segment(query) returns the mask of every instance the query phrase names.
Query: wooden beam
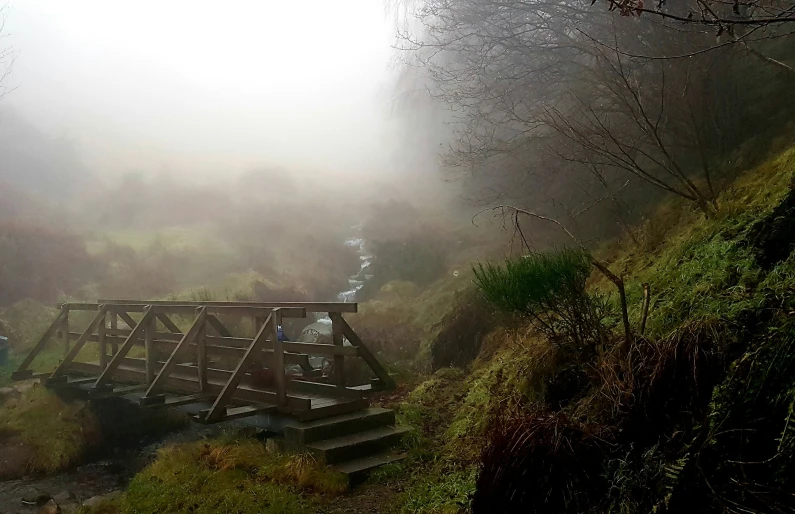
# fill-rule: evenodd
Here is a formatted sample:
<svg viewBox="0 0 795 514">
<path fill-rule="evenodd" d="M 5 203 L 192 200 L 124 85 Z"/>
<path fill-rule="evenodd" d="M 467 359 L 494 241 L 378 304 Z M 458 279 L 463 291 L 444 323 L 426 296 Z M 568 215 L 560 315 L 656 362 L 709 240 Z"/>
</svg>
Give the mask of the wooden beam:
<svg viewBox="0 0 795 514">
<path fill-rule="evenodd" d="M 103 315 L 97 328 L 97 340 L 100 354 L 99 357 L 101 369 L 106 369 L 108 357 L 107 352 L 106 330 L 107 314 L 107 307 L 105 307 Z"/>
<path fill-rule="evenodd" d="M 107 367 L 102 372 L 95 382 L 94 387 L 99 387 L 107 383 L 124 358 L 135 343 L 135 341 L 142 333 L 146 325 L 153 314 L 151 310 L 146 310 L 143 318 L 135 327 L 129 335 L 117 353 L 113 357 Z"/>
<path fill-rule="evenodd" d="M 137 326 L 138 322 L 137 322 L 126 312 L 122 310 L 117 310 L 118 314 L 121 319 L 127 324 L 130 329 L 134 329 Z"/>
<path fill-rule="evenodd" d="M 340 388 L 335 385 L 301 380 L 297 379 L 289 380 L 287 385 L 288 391 L 300 393 L 331 397 L 359 399 L 364 397 L 362 390 L 351 388 Z"/>
<path fill-rule="evenodd" d="M 106 307 L 103 305 L 80 337 L 68 352 L 62 361 L 52 374 L 53 377 L 57 377 L 63 374 L 80 351 L 88 340 L 89 335 L 94 332 L 101 321 L 104 321 L 106 311 Z M 68 341 L 68 330 L 66 336 Z"/>
<path fill-rule="evenodd" d="M 200 392 L 206 392 L 208 383 L 207 377 L 208 359 L 208 355 L 206 337 L 206 323 L 202 323 L 201 327 L 198 332 L 196 337 L 197 355 L 197 363 L 199 387 Z"/>
<path fill-rule="evenodd" d="M 17 376 L 22 376 L 24 371 L 28 368 L 35 358 L 44 348 L 48 341 L 57 330 L 61 323 L 63 317 L 66 311 L 65 307 L 60 310 L 58 315 L 56 318 L 40 338 L 16 370 Z"/>
<path fill-rule="evenodd" d="M 284 344 L 278 337 L 278 327 L 282 324 L 281 309 L 274 309 L 271 318 L 271 338 L 273 342 L 273 368 L 275 375 L 275 381 L 277 397 L 277 406 L 283 406 L 286 402 L 286 382 L 285 367 Z"/>
<path fill-rule="evenodd" d="M 233 335 L 226 327 L 216 316 L 211 314 L 207 316 L 207 321 L 218 333 L 222 337 L 233 337 Z"/>
<path fill-rule="evenodd" d="M 364 344 L 360 337 L 356 334 L 344 318 L 340 317 L 344 336 L 350 341 L 352 345 L 358 349 L 359 354 L 375 374 L 383 383 L 386 390 L 393 390 L 396 386 L 395 382 L 382 365 Z"/>
<path fill-rule="evenodd" d="M 251 362 L 258 358 L 270 329 L 270 325 L 273 321 L 272 316 L 269 316 L 265 323 L 259 331 L 231 376 L 214 402 L 206 417 L 207 421 L 214 421 L 220 419 L 225 412 L 226 406 L 234 394 Z"/>
<path fill-rule="evenodd" d="M 189 394 L 196 394 L 197 384 L 195 370 L 184 370 L 177 368 L 165 381 L 164 388 L 171 392 L 183 392 Z M 234 392 L 230 400 L 249 402 L 268 403 L 275 404 L 277 396 L 275 392 L 241 384 Z M 312 401 L 308 398 L 288 395 L 286 405 L 278 410 L 290 413 L 298 413 L 310 410 Z M 145 379 L 145 371 L 142 367 L 136 368 L 131 367 L 119 367 L 114 377 L 118 380 L 143 383 Z M 100 372 L 98 364 L 94 363 L 73 362 L 70 371 L 96 376 Z M 208 387 L 209 394 L 218 395 L 222 390 L 224 386 L 211 378 Z"/>
<path fill-rule="evenodd" d="M 206 307 L 198 308 L 197 316 L 193 324 L 189 330 L 183 337 L 179 343 L 173 351 L 163 367 L 157 375 L 143 397 L 150 397 L 164 384 L 165 380 L 175 367 L 180 354 L 187 348 L 189 344 L 197 335 L 200 329 L 204 326 L 206 314 Z"/>
<path fill-rule="evenodd" d="M 332 312 L 329 316 L 332 322 L 332 337 L 333 345 L 338 348 L 344 348 L 344 340 L 341 322 L 342 319 L 341 314 Z M 338 388 L 344 389 L 346 385 L 345 358 L 346 356 L 334 353 L 334 367 L 335 383 Z"/>
<path fill-rule="evenodd" d="M 155 376 L 155 364 L 156 359 L 155 352 L 154 339 L 156 327 L 156 316 L 150 316 L 144 329 L 145 331 L 145 343 L 146 375 L 146 383 L 150 385 L 153 381 Z"/>
<path fill-rule="evenodd" d="M 359 355 L 359 350 L 354 346 L 336 346 L 328 344 L 289 342 L 283 342 L 284 350 L 294 353 L 303 353 L 313 355 L 325 355 L 344 356 L 355 357 Z"/>
<path fill-rule="evenodd" d="M 113 330 L 118 330 L 118 314 L 114 308 L 111 312 L 110 329 Z M 116 341 L 111 342 L 111 358 L 118 353 L 118 345 Z"/>
<path fill-rule="evenodd" d="M 233 337 L 207 336 L 208 343 L 217 345 L 235 347 L 245 349 L 249 347 L 254 338 Z"/>
<path fill-rule="evenodd" d="M 253 339 L 238 338 L 226 338 L 206 336 L 208 356 L 239 359 L 245 355 L 247 348 L 238 343 L 242 342 L 251 343 Z M 184 334 L 172 334 L 156 333 L 152 342 L 156 350 L 170 354 L 178 344 Z M 299 365 L 303 368 L 309 366 L 307 353 L 300 353 L 293 351 L 285 351 L 285 363 Z M 334 350 L 331 345 L 322 345 L 327 354 L 334 354 L 330 352 L 340 351 L 350 356 L 356 356 L 356 351 L 351 347 L 346 347 L 342 350 Z M 131 331 L 124 331 L 126 335 L 122 337 L 105 334 L 105 341 L 113 343 L 124 342 Z M 264 352 L 265 367 L 271 367 L 270 360 L 274 350 L 265 348 Z M 234 339 L 235 346 L 226 346 L 222 344 L 209 344 L 225 340 Z M 89 334 L 87 340 L 91 342 L 99 342 L 99 334 Z M 77 341 L 82 334 L 80 333 L 70 332 L 70 339 Z M 135 345 L 140 346 L 146 343 L 136 339 Z M 190 343 L 191 350 L 196 347 L 196 343 Z M 266 340 L 266 347 L 271 342 Z M 291 349 L 297 348 L 291 345 Z M 322 351 L 313 353 L 324 353 Z"/>
<path fill-rule="evenodd" d="M 69 353 L 69 309 L 68 305 L 64 307 L 64 315 L 61 321 L 60 334 L 61 342 L 63 346 L 64 354 L 64 359 Z"/>
<path fill-rule="evenodd" d="M 234 307 L 252 307 L 268 309 L 281 308 L 302 308 L 309 312 L 323 312 L 356 313 L 358 309 L 358 304 L 354 302 L 247 302 L 225 301 L 211 301 L 207 302 L 197 301 L 178 301 L 142 300 L 100 299 L 99 303 L 111 305 L 137 306 L 154 305 L 192 306 L 219 307 L 227 306 Z M 97 304 L 93 304 L 95 310 Z"/>
<path fill-rule="evenodd" d="M 166 329 L 173 333 L 177 334 L 182 333 L 182 330 L 174 324 L 166 314 L 161 312 L 157 312 L 157 317 L 163 324 Z"/>
</svg>

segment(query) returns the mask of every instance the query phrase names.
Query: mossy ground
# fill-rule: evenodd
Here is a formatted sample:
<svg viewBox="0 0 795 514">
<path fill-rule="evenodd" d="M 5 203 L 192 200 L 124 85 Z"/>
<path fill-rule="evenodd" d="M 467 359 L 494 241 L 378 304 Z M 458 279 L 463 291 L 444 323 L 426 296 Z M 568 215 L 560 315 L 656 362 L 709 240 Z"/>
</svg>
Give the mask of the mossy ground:
<svg viewBox="0 0 795 514">
<path fill-rule="evenodd" d="M 98 439 L 99 431 L 99 422 L 82 402 L 66 402 L 53 393 L 42 387 L 32 387 L 19 398 L 6 401 L 0 408 L 0 434 L 5 434 L 5 438 L 17 437 L 29 448 L 29 458 L 24 471 L 30 473 L 53 472 L 77 463 Z M 0 437 L 0 448 L 3 441 Z"/>
<path fill-rule="evenodd" d="M 155 461 L 135 476 L 121 497 L 91 508 L 83 508 L 82 513 L 116 512 L 127 513 L 207 513 L 228 512 L 251 513 L 311 513 L 324 511 L 322 506 L 345 492 L 348 486 L 346 477 L 321 466 L 309 455 L 273 455 L 267 452 L 264 444 L 255 440 L 224 437 L 167 447 L 160 450 Z"/>
</svg>

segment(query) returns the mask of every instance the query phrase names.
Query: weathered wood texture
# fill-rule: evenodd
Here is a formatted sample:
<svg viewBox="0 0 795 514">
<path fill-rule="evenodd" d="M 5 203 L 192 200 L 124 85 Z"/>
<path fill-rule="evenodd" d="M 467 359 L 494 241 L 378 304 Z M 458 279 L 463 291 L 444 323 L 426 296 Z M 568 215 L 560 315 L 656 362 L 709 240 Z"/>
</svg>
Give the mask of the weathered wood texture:
<svg viewBox="0 0 795 514">
<path fill-rule="evenodd" d="M 394 381 L 343 318 L 343 312 L 356 312 L 356 304 L 295 302 L 187 302 L 101 300 L 96 303 L 70 303 L 62 305 L 58 316 L 14 373 L 15 380 L 34 377 L 48 380 L 48 387 L 80 387 L 94 397 L 121 396 L 139 398 L 142 404 L 176 405 L 202 400 L 212 405 L 198 416 L 202 422 L 214 422 L 276 410 L 297 415 L 301 419 L 314 419 L 367 405 L 363 395 L 372 390 L 394 387 Z M 278 329 L 284 318 L 303 318 L 307 312 L 327 312 L 332 322 L 332 344 L 279 341 Z M 33 375 L 29 367 L 54 336 L 66 354 L 53 373 Z M 371 385 L 347 386 L 345 374 L 345 358 L 363 358 L 377 378 Z M 254 337 L 237 337 L 220 319 L 229 320 L 235 317 L 246 317 L 254 320 L 258 329 Z M 69 311 L 95 311 L 95 316 L 83 332 L 69 332 Z M 335 374 L 329 378 L 310 364 L 310 354 L 333 358 Z M 98 363 L 79 362 L 79 356 L 88 343 L 98 343 Z M 134 347 L 142 348 L 143 352 L 128 356 Z M 299 371 L 289 371 L 291 366 Z"/>
</svg>

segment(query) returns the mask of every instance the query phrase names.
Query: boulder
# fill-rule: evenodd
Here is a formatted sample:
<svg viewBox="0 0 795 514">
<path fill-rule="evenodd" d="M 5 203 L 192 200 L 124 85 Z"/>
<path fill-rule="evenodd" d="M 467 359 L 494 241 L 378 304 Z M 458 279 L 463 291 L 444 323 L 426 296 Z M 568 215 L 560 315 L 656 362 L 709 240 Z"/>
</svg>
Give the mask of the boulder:
<svg viewBox="0 0 795 514">
<path fill-rule="evenodd" d="M 65 503 L 73 497 L 71 493 L 67 490 L 63 490 L 57 494 L 52 496 L 52 498 L 56 503 L 61 504 Z"/>
<path fill-rule="evenodd" d="M 38 511 L 38 514 L 61 514 L 62 512 L 61 507 L 53 499 L 49 499 Z"/>
<path fill-rule="evenodd" d="M 0 390 L 0 405 L 10 400 L 14 399 L 18 399 L 21 395 L 21 394 L 16 388 L 12 387 L 2 387 Z"/>
</svg>

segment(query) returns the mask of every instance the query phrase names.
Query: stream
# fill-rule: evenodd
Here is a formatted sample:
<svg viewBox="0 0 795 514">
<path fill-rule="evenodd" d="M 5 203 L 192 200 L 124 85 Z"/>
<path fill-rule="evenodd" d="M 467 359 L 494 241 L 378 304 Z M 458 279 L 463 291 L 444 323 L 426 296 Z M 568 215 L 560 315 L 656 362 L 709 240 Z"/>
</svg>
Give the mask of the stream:
<svg viewBox="0 0 795 514">
<path fill-rule="evenodd" d="M 217 436 L 223 431 L 240 425 L 232 422 L 209 426 L 192 423 L 182 430 L 156 440 L 143 440 L 133 448 L 115 448 L 100 460 L 86 463 L 74 469 L 50 475 L 0 481 L 0 514 L 27 514 L 38 513 L 46 501 L 52 497 L 65 513 L 72 512 L 84 503 L 89 505 L 121 493 L 132 477 L 155 459 L 159 449 L 166 446 Z M 361 226 L 352 227 L 354 234 L 343 242 L 346 246 L 356 248 L 360 264 L 358 272 L 348 278 L 349 289 L 338 293 L 337 302 L 355 302 L 357 293 L 372 276 L 368 271 L 373 257 L 367 250 L 365 241 L 361 236 Z M 316 321 L 304 329 L 299 340 L 315 339 L 323 333 L 331 333 L 331 321 L 328 316 L 319 316 Z M 309 360 L 316 368 L 326 365 L 324 357 L 314 357 Z M 344 344 L 351 344 L 345 339 Z"/>
</svg>

